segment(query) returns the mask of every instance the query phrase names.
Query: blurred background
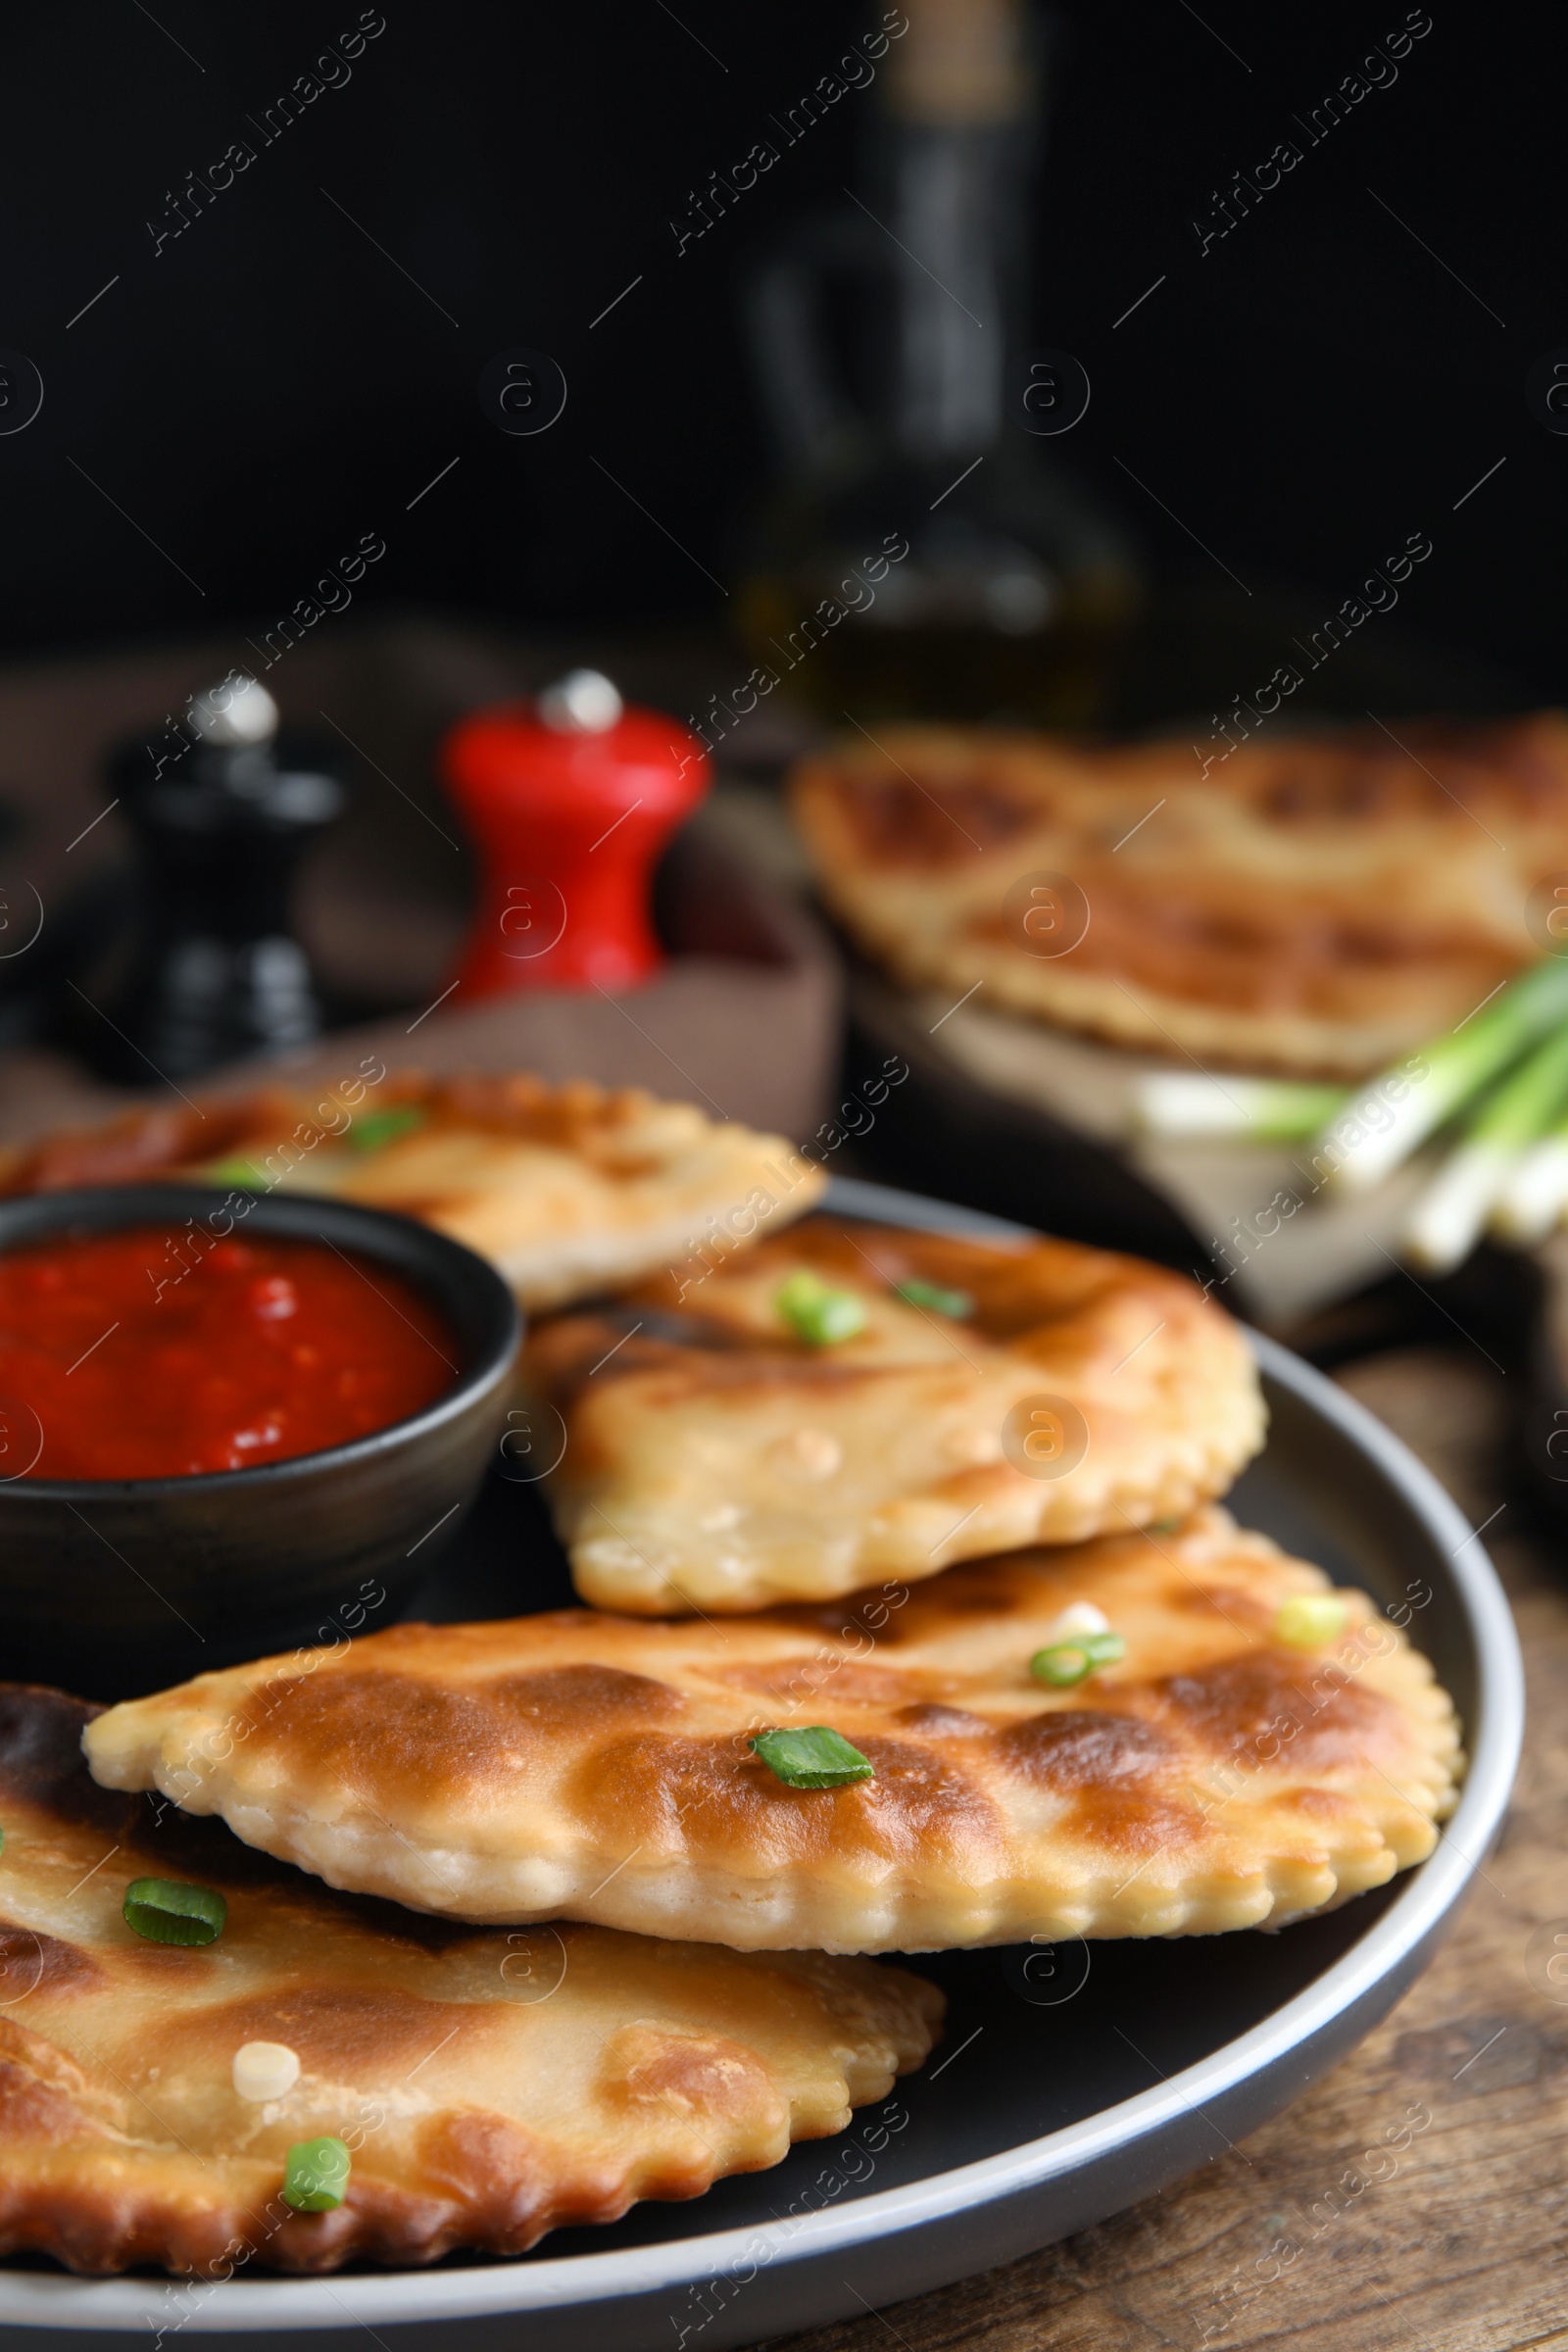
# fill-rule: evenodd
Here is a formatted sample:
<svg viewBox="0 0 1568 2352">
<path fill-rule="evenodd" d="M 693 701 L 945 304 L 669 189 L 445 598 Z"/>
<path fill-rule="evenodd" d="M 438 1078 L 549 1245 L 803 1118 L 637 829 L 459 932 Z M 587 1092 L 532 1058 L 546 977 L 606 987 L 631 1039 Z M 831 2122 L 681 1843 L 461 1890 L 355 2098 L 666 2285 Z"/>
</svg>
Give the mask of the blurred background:
<svg viewBox="0 0 1568 2352">
<path fill-rule="evenodd" d="M 362 22 L 357 8 L 126 5 L 78 21 L 24 11 L 6 30 L 5 121 L 11 209 L 0 339 L 42 371 L 45 402 L 25 435 L 0 441 L 7 563 L 0 614 L 13 653 L 273 619 L 368 530 L 387 542 L 354 611 L 406 602 L 539 623 L 721 624 L 733 618 L 747 522 L 779 462 L 745 317 L 766 264 L 824 219 L 879 237 L 845 189 L 893 222 L 879 143 L 900 46 L 789 144 L 779 124 L 880 19 L 878 8 L 721 11 L 701 0 L 595 11 L 398 10 L 268 142 L 268 111 Z M 1498 25 L 1480 10 L 1444 15 L 1314 148 L 1298 124 L 1409 12 L 1170 6 L 1128 13 L 1064 2 L 1025 20 L 1034 167 L 1016 187 L 1020 338 L 1075 354 L 1094 383 L 1089 411 L 1065 441 L 1074 476 L 1152 571 L 1248 602 L 1190 531 L 1255 592 L 1277 586 L 1337 603 L 1388 542 L 1425 527 L 1438 549 L 1398 617 L 1509 687 L 1540 698 L 1561 692 L 1555 552 L 1548 530 L 1568 453 L 1526 413 L 1525 374 L 1564 326 L 1551 178 L 1566 28 L 1551 11 Z M 511 438 L 485 417 L 475 388 L 487 361 L 514 345 L 551 354 L 570 393 L 548 435 Z M 1202 253 L 1193 226 L 1284 140 L 1304 159 Z M 709 202 L 712 227 L 676 250 L 713 172 L 727 179 L 759 140 L 780 151 L 752 188 Z M 220 191 L 213 172 L 236 141 L 256 155 Z M 1454 502 L 1500 458 L 1503 470 L 1454 514 Z"/>
</svg>

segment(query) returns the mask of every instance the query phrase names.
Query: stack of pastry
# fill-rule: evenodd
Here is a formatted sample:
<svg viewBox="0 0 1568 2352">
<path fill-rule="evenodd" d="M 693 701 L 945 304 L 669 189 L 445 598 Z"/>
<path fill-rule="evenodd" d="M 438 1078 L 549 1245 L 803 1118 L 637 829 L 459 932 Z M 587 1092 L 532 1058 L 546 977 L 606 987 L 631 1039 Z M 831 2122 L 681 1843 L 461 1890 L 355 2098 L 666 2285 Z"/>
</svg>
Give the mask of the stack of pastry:
<svg viewBox="0 0 1568 2352">
<path fill-rule="evenodd" d="M 405 1085 L 384 1099 L 407 1117 L 369 1160 L 322 1147 L 291 1179 L 411 1206 L 472 1237 L 487 1181 L 483 1241 L 537 1305 L 519 1367 L 526 1412 L 555 1417 L 564 1439 L 549 1495 L 585 1607 L 481 1625 L 400 1625 L 341 1648 L 258 1661 L 95 1714 L 54 1694 L 12 1691 L 0 1709 L 6 1970 L 37 1979 L 0 2017 L 0 2242 L 100 2270 L 150 2259 L 201 2275 L 520 2251 L 557 2224 L 615 2217 L 637 2196 L 692 2196 L 723 2173 L 769 2165 L 923 2062 L 940 2030 L 936 1987 L 876 1955 L 1071 1937 L 1210 1933 L 1297 1919 L 1378 1885 L 1429 1852 L 1459 1764 L 1454 1711 L 1424 1661 L 1367 1599 L 1235 1525 L 1215 1501 L 1263 1440 L 1262 1400 L 1243 1336 L 1191 1283 L 1141 1262 L 1054 1241 L 972 1241 L 813 1212 L 821 1178 L 783 1144 L 638 1099 Z M 121 1128 L 12 1164 L 11 1184 L 202 1170 L 186 1134 Z M 125 1877 L 154 1881 L 180 1941 L 139 1941 L 121 1897 Z M 261 1154 L 280 1110 L 227 1104 L 223 1152 Z"/>
</svg>

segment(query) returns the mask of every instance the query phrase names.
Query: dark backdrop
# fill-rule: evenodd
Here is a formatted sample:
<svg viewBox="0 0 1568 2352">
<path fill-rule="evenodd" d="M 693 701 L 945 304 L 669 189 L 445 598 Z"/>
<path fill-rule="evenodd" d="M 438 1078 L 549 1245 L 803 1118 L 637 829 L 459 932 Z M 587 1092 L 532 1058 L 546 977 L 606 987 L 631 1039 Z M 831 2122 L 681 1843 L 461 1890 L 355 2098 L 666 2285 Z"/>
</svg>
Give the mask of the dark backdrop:
<svg viewBox="0 0 1568 2352">
<path fill-rule="evenodd" d="M 0 343 L 37 364 L 45 401 L 32 424 L 0 440 L 0 649 L 126 636 L 230 617 L 267 622 L 368 532 L 388 548 L 356 592 L 556 619 L 719 613 L 728 522 L 768 466 L 737 324 L 737 291 L 760 250 L 850 179 L 875 94 L 852 94 L 710 235 L 677 260 L 666 221 L 832 62 L 870 10 L 624 0 L 606 8 L 384 0 L 385 29 L 269 145 L 266 109 L 360 20 L 357 5 L 100 0 L 81 9 L 12 10 L 4 34 L 4 190 Z M 1563 12 L 1432 5 L 1432 30 L 1232 235 L 1200 254 L 1190 224 L 1238 168 L 1248 172 L 1407 14 L 1397 0 L 1351 9 L 1070 0 L 1050 76 L 1050 131 L 1034 202 L 1035 338 L 1078 353 L 1096 388 L 1069 454 L 1164 570 L 1242 593 L 1112 460 L 1117 457 L 1248 584 L 1293 583 L 1334 602 L 1414 530 L 1435 542 L 1406 605 L 1429 635 L 1508 670 L 1531 695 L 1564 691 L 1561 525 L 1568 448 L 1527 413 L 1526 370 L 1568 334 L 1558 161 L 1565 91 Z M 481 414 L 474 387 L 485 361 L 513 344 L 554 353 L 570 384 L 561 423 L 537 439 L 506 438 Z M 178 233 L 171 200 L 242 139 L 257 159 Z M 1167 281 L 1117 328 L 1111 323 L 1162 272 Z"/>
</svg>

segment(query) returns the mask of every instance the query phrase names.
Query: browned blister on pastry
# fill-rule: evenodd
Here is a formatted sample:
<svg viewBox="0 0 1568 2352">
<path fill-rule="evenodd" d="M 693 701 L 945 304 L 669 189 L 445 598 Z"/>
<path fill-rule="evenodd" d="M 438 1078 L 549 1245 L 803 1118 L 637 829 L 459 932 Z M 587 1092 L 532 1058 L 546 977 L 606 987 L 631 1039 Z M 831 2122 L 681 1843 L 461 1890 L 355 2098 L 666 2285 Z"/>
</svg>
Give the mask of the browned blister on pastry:
<svg viewBox="0 0 1568 2352">
<path fill-rule="evenodd" d="M 782 1140 L 634 1089 L 611 1091 L 585 1081 L 554 1086 L 527 1075 L 435 1080 L 409 1071 L 309 1095 L 278 1089 L 212 1098 L 198 1108 L 137 1110 L 95 1130 L 62 1134 L 0 1155 L 0 1193 L 179 1178 L 232 1188 L 318 1194 L 415 1216 L 491 1258 L 529 1308 L 559 1304 L 689 1257 L 699 1244 L 714 1257 L 803 1211 L 822 1191 L 822 1174 Z"/>
<path fill-rule="evenodd" d="M 1278 1612 L 1294 1596 L 1326 1594 L 1324 1575 L 1208 1508 L 1180 1531 L 1003 1555 L 829 1606 L 664 1625 L 574 1610 L 484 1625 L 397 1628 L 331 1652 L 233 1669 L 109 1711 L 87 1735 L 93 1773 L 118 1788 L 157 1788 L 327 1879 L 432 1910 L 502 1922 L 570 1916 L 742 1947 L 904 1950 L 1044 1938 L 1204 1933 L 1280 1921 L 1331 1905 L 1424 1858 L 1451 1799 L 1459 1746 L 1453 1709 L 1426 1661 L 1361 1594 L 1345 1593 L 1333 1634 L 1309 1650 L 1290 1646 Z M 875 1777 L 833 1788 L 788 1786 L 751 1745 L 763 1729 L 832 1728 L 868 1759 Z M 1070 1688 L 1046 1686 L 1030 1669 L 1072 1607 L 1096 1609 L 1126 1644 L 1122 1657 Z"/>
<path fill-rule="evenodd" d="M 1237 1326 L 1188 1280 L 1142 1260 L 1054 1240 L 986 1244 L 817 1216 L 706 1274 L 657 1277 L 606 1309 L 587 1308 L 537 1324 L 520 1359 L 524 1389 L 564 1415 L 567 1441 L 548 1487 L 579 1593 L 597 1606 L 649 1613 L 728 1612 L 842 1594 L 886 1576 L 929 1578 L 951 1562 L 1036 1541 L 1069 1542 L 1177 1514 L 1223 1492 L 1263 1441 L 1263 1404 L 1250 1353 Z M 803 1273 L 856 1302 L 864 1320 L 850 1336 L 820 1345 L 789 1321 L 787 1286 Z"/>
<path fill-rule="evenodd" d="M 54 1691 L 0 1685 L 0 2253 L 42 2251 L 84 2273 L 155 2264 L 214 2280 L 259 2269 L 328 2272 L 357 2257 L 406 2266 L 463 2247 L 515 2255 L 555 2227 L 613 2220 L 638 2198 L 692 2198 L 721 2176 L 776 2164 L 794 2139 L 830 2133 L 924 2057 L 937 2034 L 942 1996 L 926 1982 L 877 1963 L 802 1954 L 747 1955 L 570 1924 L 496 1934 L 340 1894 L 168 1805 L 109 1792 L 89 1779 L 79 1742 L 91 1710 Z M 121 1916 L 126 1884 L 148 1876 L 198 1884 L 224 1895 L 228 1915 L 218 1941 L 194 1948 L 142 1940 Z M 282 2196 L 287 2149 L 324 2134 L 344 2140 L 352 2165 L 344 2202 L 333 2211 L 295 2212 Z M 253 2103 L 234 2088 L 234 2053 L 258 2039 L 294 2051 L 301 2072 L 284 2096 Z"/>
<path fill-rule="evenodd" d="M 863 945 L 900 977 L 1148 1051 L 1262 1070 L 1355 1078 L 1380 1068 L 1463 1017 L 1539 953 L 1525 919 L 1531 889 L 1562 868 L 1568 832 L 1568 719 L 1549 712 L 1505 722 L 1401 721 L 1394 733 L 1373 724 L 1292 737 L 1284 713 L 1246 740 L 1098 745 L 1062 737 L 909 726 L 851 738 L 803 763 L 794 780 L 794 808 L 823 895 Z"/>
</svg>

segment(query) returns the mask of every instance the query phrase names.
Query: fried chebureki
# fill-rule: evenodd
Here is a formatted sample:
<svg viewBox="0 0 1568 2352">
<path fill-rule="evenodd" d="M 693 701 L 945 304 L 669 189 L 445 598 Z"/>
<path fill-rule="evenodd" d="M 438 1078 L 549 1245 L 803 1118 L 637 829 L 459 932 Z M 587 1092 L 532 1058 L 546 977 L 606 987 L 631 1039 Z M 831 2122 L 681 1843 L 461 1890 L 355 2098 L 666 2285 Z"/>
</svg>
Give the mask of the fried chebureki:
<svg viewBox="0 0 1568 2352">
<path fill-rule="evenodd" d="M 1264 732 L 1200 763 L 1190 742 L 1097 745 L 1059 737 L 906 726 L 850 739 L 804 762 L 794 777 L 793 807 L 824 897 L 865 949 L 907 984 L 934 986 L 1131 1047 L 1253 1069 L 1355 1080 L 1396 1059 L 1471 1010 L 1537 955 L 1524 919 L 1531 889 L 1568 863 L 1568 717 L 1548 713 L 1487 723 L 1418 720 L 1296 736 Z"/>
<path fill-rule="evenodd" d="M 100 1789 L 88 1776 L 78 1742 L 92 1710 L 57 1692 L 0 1685 L 0 2252 L 39 2251 L 89 2274 L 150 2263 L 220 2279 L 250 2266 L 299 2272 L 332 2271 L 354 2257 L 408 2266 L 461 2247 L 518 2254 L 554 2227 L 613 2220 L 637 2199 L 695 2197 L 719 2177 L 778 2163 L 794 2139 L 829 2134 L 924 2058 L 939 2031 L 942 1997 L 927 1982 L 877 1963 L 803 1954 L 748 1956 L 576 1925 L 504 1936 L 341 1895 L 245 1847 L 219 1826 Z M 197 1949 L 142 1940 L 121 1915 L 126 1882 L 155 1874 L 221 1891 L 228 1913 L 220 1940 Z M 288 2148 L 329 2133 L 352 2151 L 346 2197 L 336 2210 L 298 2213 L 280 2196 Z M 284 2043 L 302 2064 L 295 2086 L 264 2104 L 240 2098 L 232 2078 L 235 2051 L 255 2040 Z"/>
<path fill-rule="evenodd" d="M 1209 1507 L 1175 1533 L 1004 1554 L 840 1606 L 666 1625 L 571 1610 L 490 1624 L 395 1627 L 353 1645 L 212 1674 L 99 1716 L 85 1737 L 93 1774 L 119 1788 L 156 1788 L 325 1879 L 423 1908 L 500 1923 L 568 1916 L 749 1949 L 912 1950 L 1071 1936 L 1169 1936 L 1275 1924 L 1336 1903 L 1425 1858 L 1451 1800 L 1459 1747 L 1453 1708 L 1425 1661 L 1359 1592 L 1327 1613 L 1342 1628 L 1308 1651 L 1283 1642 L 1281 1606 L 1294 1596 L 1326 1594 L 1325 1576 Z M 875 1777 L 828 1788 L 788 1785 L 751 1745 L 761 1730 L 827 1725 L 862 1753 Z M 1125 1656 L 1070 1689 L 1032 1679 L 1031 1662 L 1073 1603 L 1091 1603 L 1124 1639 Z"/>
<path fill-rule="evenodd" d="M 612 1308 L 588 1307 L 536 1325 L 519 1363 L 524 1392 L 563 1414 L 567 1438 L 549 1491 L 579 1594 L 594 1605 L 642 1613 L 727 1612 L 845 1593 L 886 1575 L 928 1578 L 953 1561 L 1035 1541 L 1069 1542 L 1180 1513 L 1223 1492 L 1262 1442 L 1263 1408 L 1252 1358 L 1236 1325 L 1184 1278 L 1134 1258 L 1053 1240 L 986 1244 L 818 1216 L 692 1282 L 666 1274 L 633 1290 Z M 804 1272 L 864 1311 L 861 1329 L 826 1346 L 798 1335 L 779 1308 Z"/>
<path fill-rule="evenodd" d="M 804 1210 L 822 1190 L 822 1174 L 782 1140 L 633 1089 L 611 1092 L 583 1080 L 555 1087 L 528 1075 L 435 1081 L 417 1072 L 384 1074 L 381 1083 L 358 1079 L 323 1096 L 273 1089 L 208 1099 L 202 1106 L 138 1109 L 95 1130 L 61 1135 L 0 1153 L 0 1194 L 184 1178 L 230 1188 L 316 1193 L 416 1217 L 494 1260 L 527 1308 L 545 1308 L 640 1276 L 703 1244 L 711 1250 L 738 1247 L 762 1217 L 781 1221 Z"/>
</svg>

